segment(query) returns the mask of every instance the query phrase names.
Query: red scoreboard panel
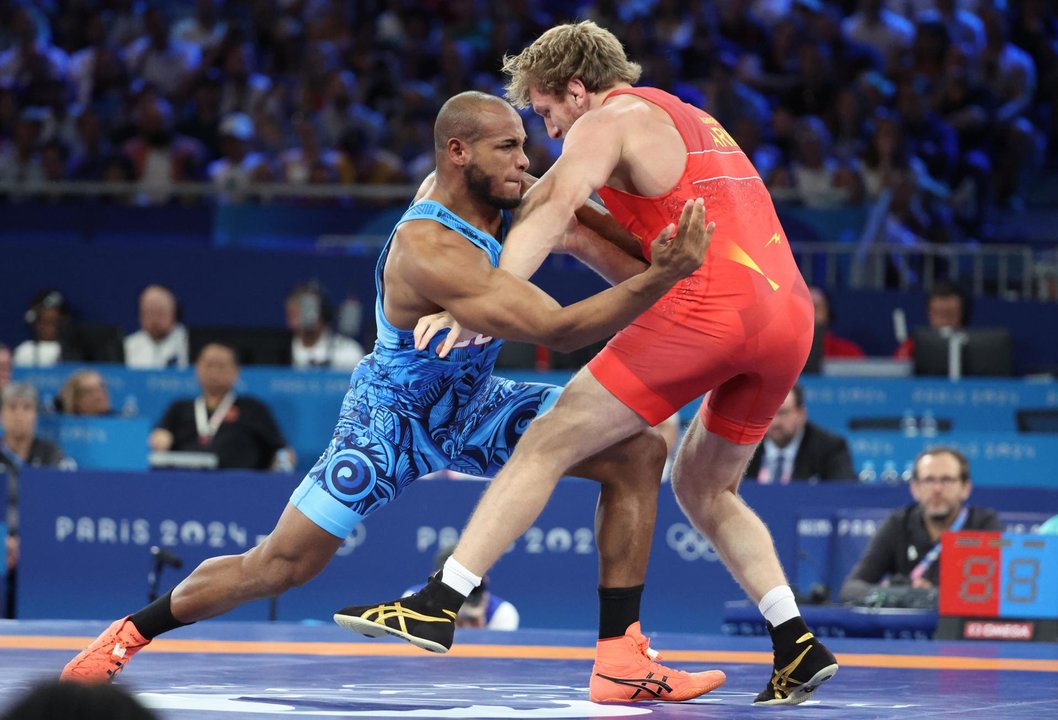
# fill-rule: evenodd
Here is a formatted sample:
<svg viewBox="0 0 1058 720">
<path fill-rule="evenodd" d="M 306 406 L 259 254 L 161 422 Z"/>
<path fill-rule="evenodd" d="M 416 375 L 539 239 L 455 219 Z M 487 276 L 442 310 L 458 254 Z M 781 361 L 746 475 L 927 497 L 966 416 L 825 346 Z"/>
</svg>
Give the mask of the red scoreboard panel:
<svg viewBox="0 0 1058 720">
<path fill-rule="evenodd" d="M 1027 535 L 993 532 L 965 531 L 945 534 L 942 539 L 941 574 L 939 593 L 940 620 L 936 636 L 941 639 L 1025 640 L 1058 640 L 1058 536 Z"/>
</svg>

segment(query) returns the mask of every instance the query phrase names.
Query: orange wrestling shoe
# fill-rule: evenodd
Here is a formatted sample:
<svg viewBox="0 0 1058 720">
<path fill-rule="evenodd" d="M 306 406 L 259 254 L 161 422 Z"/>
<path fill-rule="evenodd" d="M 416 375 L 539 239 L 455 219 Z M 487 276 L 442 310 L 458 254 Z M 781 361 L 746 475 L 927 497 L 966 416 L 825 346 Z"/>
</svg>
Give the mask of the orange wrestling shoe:
<svg viewBox="0 0 1058 720">
<path fill-rule="evenodd" d="M 87 684 L 102 684 L 112 681 L 126 666 L 131 658 L 151 641 L 141 636 L 128 616 L 116 621 L 95 640 L 65 666 L 60 677 L 60 681 Z"/>
<path fill-rule="evenodd" d="M 694 673 L 671 669 L 658 664 L 661 655 L 649 649 L 649 640 L 642 634 L 639 621 L 630 625 L 623 636 L 598 641 L 595 661 L 590 682 L 589 699 L 594 702 L 624 703 L 637 702 L 685 701 L 700 696 L 722 685 L 727 678 L 722 671 L 716 670 Z"/>
</svg>

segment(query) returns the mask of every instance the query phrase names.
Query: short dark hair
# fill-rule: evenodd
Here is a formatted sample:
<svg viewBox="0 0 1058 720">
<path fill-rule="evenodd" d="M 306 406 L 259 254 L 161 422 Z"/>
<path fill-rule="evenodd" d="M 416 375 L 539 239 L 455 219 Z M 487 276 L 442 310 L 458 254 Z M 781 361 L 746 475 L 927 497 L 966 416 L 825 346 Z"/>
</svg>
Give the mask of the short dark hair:
<svg viewBox="0 0 1058 720">
<path fill-rule="evenodd" d="M 961 307 L 960 316 L 960 324 L 964 326 L 969 325 L 971 310 L 971 301 L 969 296 L 964 289 L 951 280 L 943 279 L 935 283 L 929 293 L 927 304 L 935 298 L 945 298 L 956 297 L 960 302 Z"/>
<path fill-rule="evenodd" d="M 240 349 L 233 344 L 222 340 L 209 340 L 199 349 L 195 360 L 196 364 L 201 357 L 205 349 L 212 346 L 217 346 L 230 352 L 237 366 L 242 365 L 242 359 Z"/>
<path fill-rule="evenodd" d="M 955 458 L 959 465 L 959 472 L 960 478 L 965 484 L 970 478 L 970 470 L 969 461 L 963 453 L 951 446 L 939 445 L 926 448 L 917 455 L 913 465 L 914 479 L 918 480 L 918 469 L 921 459 L 928 455 L 947 454 Z"/>
<path fill-rule="evenodd" d="M 798 408 L 804 408 L 804 392 L 800 384 L 795 384 L 790 391 L 794 395 L 795 405 Z"/>
<path fill-rule="evenodd" d="M 143 705 L 132 695 L 118 687 L 110 684 L 88 685 L 77 683 L 46 682 L 36 687 L 25 695 L 2 716 L 2 720 L 45 720 L 58 717 L 75 717 L 87 720 L 156 720 L 157 716 Z"/>
</svg>

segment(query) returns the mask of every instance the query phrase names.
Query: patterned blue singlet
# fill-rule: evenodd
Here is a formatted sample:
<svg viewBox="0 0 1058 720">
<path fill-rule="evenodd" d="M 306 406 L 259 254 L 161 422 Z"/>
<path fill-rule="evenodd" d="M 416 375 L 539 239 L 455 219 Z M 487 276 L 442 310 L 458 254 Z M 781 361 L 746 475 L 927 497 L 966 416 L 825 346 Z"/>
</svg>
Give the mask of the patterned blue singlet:
<svg viewBox="0 0 1058 720">
<path fill-rule="evenodd" d="M 501 244 L 434 201 L 419 201 L 404 213 L 383 249 L 375 273 L 377 297 L 375 311 L 378 334 L 374 349 L 355 368 L 330 445 L 291 496 L 291 503 L 323 529 L 343 539 L 364 517 L 392 501 L 418 477 L 446 468 L 473 475 L 492 477 L 507 460 L 531 420 L 553 405 L 561 389 L 552 385 L 516 382 L 491 375 L 503 340 L 478 336 L 465 347 L 454 348 L 446 359 L 437 357 L 436 348 L 447 333 L 439 333 L 424 352 L 415 349 L 412 331 L 395 328 L 384 315 L 382 276 L 395 229 L 408 220 L 433 220 L 460 234 L 488 255 L 493 266 L 498 265 Z M 511 224 L 510 214 L 504 210 L 500 233 L 502 238 Z"/>
</svg>

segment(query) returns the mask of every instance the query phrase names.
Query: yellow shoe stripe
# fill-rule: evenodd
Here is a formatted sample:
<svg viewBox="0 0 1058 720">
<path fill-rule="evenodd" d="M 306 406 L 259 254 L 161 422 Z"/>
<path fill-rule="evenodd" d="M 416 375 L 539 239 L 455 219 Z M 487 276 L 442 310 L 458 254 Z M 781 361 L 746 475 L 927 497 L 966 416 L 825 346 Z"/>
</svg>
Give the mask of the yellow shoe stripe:
<svg viewBox="0 0 1058 720">
<path fill-rule="evenodd" d="M 783 668 L 775 670 L 772 682 L 773 687 L 777 695 L 780 693 L 788 693 L 788 689 L 792 686 L 803 684 L 802 682 L 790 677 L 813 646 L 810 645 L 788 665 Z"/>
<path fill-rule="evenodd" d="M 359 617 L 363 619 L 384 625 L 386 620 L 393 618 L 399 622 L 402 631 L 406 631 L 405 619 L 409 619 L 422 622 L 434 622 L 449 623 L 453 621 L 456 614 L 446 610 L 444 612 L 451 617 L 429 616 L 403 607 L 399 602 L 393 605 L 381 605 L 366 611 Z"/>
</svg>

